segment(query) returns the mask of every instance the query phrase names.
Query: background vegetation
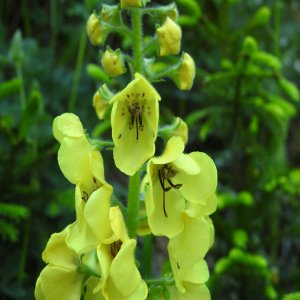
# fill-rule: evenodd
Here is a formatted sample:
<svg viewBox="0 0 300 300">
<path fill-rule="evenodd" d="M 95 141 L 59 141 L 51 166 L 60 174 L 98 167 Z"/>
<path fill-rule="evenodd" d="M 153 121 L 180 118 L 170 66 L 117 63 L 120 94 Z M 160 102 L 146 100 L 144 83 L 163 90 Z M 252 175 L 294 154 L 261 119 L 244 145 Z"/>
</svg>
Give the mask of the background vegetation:
<svg viewBox="0 0 300 300">
<path fill-rule="evenodd" d="M 176 0 L 181 15 L 179 21 L 183 29 L 183 50 L 194 56 L 198 72 L 191 92 L 178 92 L 171 81 L 156 86 L 162 96 L 161 109 L 163 117 L 161 124 L 169 124 L 176 115 L 183 116 L 190 129 L 187 152 L 196 150 L 207 152 L 216 162 L 219 174 L 219 209 L 213 216 L 216 232 L 215 245 L 208 255 L 211 274 L 209 284 L 213 299 L 223 300 L 246 299 L 300 299 L 300 273 L 300 177 L 299 92 L 300 60 L 299 35 L 300 4 L 298 0 L 255 0 L 251 1 L 233 0 Z M 51 233 L 59 231 L 74 219 L 73 188 L 61 174 L 56 159 L 58 147 L 52 136 L 52 119 L 65 111 L 76 112 L 92 137 L 110 136 L 109 120 L 100 124 L 92 107 L 92 97 L 102 78 L 95 64 L 99 64 L 99 52 L 88 43 L 85 28 L 87 18 L 93 9 L 101 7 L 101 1 L 53 0 L 49 1 L 1 0 L 0 9 L 0 183 L 1 187 L 0 206 L 0 256 L 2 260 L 0 267 L 0 299 L 33 299 L 34 282 L 43 266 L 41 254 Z M 111 152 L 104 153 L 107 179 L 114 184 L 119 195 L 126 189 L 126 181 L 120 172 L 113 167 Z M 120 37 L 112 36 L 108 41 L 112 48 L 119 47 Z M 145 19 L 145 30 L 150 32 L 151 28 Z M 155 1 L 166 4 L 171 1 Z M 119 86 L 115 81 L 116 92 Z"/>
</svg>

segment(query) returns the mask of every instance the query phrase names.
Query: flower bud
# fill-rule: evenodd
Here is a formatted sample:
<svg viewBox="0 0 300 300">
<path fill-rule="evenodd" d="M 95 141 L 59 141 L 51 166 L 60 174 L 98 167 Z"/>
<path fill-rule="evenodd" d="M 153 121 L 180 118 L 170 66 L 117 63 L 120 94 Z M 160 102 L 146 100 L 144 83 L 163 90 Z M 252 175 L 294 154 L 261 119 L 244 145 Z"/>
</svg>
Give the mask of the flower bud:
<svg viewBox="0 0 300 300">
<path fill-rule="evenodd" d="M 187 144 L 188 138 L 188 129 L 187 125 L 181 118 L 177 117 L 176 118 L 172 124 L 170 125 L 165 126 L 159 129 L 159 134 L 164 137 L 165 140 L 168 140 L 174 136 L 178 136 L 181 137 L 182 140 L 185 145 Z"/>
<path fill-rule="evenodd" d="M 172 74 L 171 77 L 174 81 L 177 86 L 180 90 L 190 90 L 193 84 L 193 83 L 195 76 L 196 70 L 195 63 L 193 59 L 189 54 L 185 53 L 184 52 L 181 59 L 181 63 L 175 74 Z"/>
<path fill-rule="evenodd" d="M 102 66 L 106 73 L 111 77 L 116 77 L 126 72 L 126 69 L 124 65 L 124 61 L 120 49 L 118 49 L 114 51 L 108 47 L 104 54 L 103 55 L 101 61 Z"/>
<path fill-rule="evenodd" d="M 270 19 L 271 13 L 270 8 L 267 6 L 262 6 L 256 13 L 255 17 L 255 21 L 257 25 L 264 25 L 268 23 Z"/>
<path fill-rule="evenodd" d="M 142 5 L 142 1 L 140 0 L 122 0 L 120 1 L 121 7 L 122 9 L 126 8 L 137 7 L 141 7 Z"/>
<path fill-rule="evenodd" d="M 167 17 L 163 25 L 156 30 L 158 36 L 159 50 L 159 54 L 162 56 L 173 54 L 175 55 L 179 53 L 181 46 L 181 38 L 182 34 L 180 26 L 170 18 L 168 17 Z"/>
<path fill-rule="evenodd" d="M 95 109 L 97 115 L 100 120 L 104 119 L 105 114 L 110 105 L 110 100 L 113 96 L 113 95 L 106 85 L 107 84 L 105 84 L 101 86 L 98 91 L 96 91 L 93 97 L 93 106 Z"/>
<path fill-rule="evenodd" d="M 90 41 L 92 45 L 99 45 L 104 42 L 105 37 L 106 33 L 105 35 L 104 29 L 100 21 L 100 20 L 96 14 L 97 13 L 92 13 L 89 18 L 87 22 L 87 33 Z"/>
<path fill-rule="evenodd" d="M 250 36 L 248 36 L 244 39 L 242 48 L 245 53 L 247 54 L 251 54 L 256 51 L 257 51 L 258 48 L 256 40 L 252 37 Z"/>
</svg>

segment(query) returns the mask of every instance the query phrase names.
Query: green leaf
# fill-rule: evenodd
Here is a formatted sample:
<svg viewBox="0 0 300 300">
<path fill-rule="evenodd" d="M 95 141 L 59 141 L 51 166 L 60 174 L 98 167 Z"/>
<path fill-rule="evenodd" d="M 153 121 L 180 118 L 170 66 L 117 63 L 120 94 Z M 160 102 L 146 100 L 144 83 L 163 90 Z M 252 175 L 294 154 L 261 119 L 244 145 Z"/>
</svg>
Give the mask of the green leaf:
<svg viewBox="0 0 300 300">
<path fill-rule="evenodd" d="M 4 238 L 6 238 L 13 242 L 16 242 L 18 239 L 18 231 L 17 227 L 13 224 L 0 219 L 0 235 Z"/>
<path fill-rule="evenodd" d="M 96 80 L 98 80 L 104 82 L 108 84 L 110 83 L 110 81 L 109 77 L 102 68 L 95 64 L 88 64 L 86 68 L 87 74 L 92 78 Z"/>
<path fill-rule="evenodd" d="M 262 66 L 268 67 L 276 71 L 282 70 L 281 69 L 282 66 L 280 60 L 275 56 L 266 52 L 262 51 L 257 51 L 253 53 L 252 53 L 251 57 L 252 61 L 253 62 Z"/>
<path fill-rule="evenodd" d="M 13 78 L 13 79 L 0 83 L 0 99 L 3 99 L 9 95 L 19 92 L 20 89 L 22 85 L 22 80 L 18 78 Z"/>
<path fill-rule="evenodd" d="M 295 293 L 290 293 L 283 296 L 282 300 L 300 300 L 300 292 L 293 292 Z"/>
<path fill-rule="evenodd" d="M 290 81 L 284 78 L 280 78 L 278 82 L 279 82 L 279 85 L 286 94 L 293 100 L 298 102 L 299 100 L 299 91 L 296 85 Z"/>
<path fill-rule="evenodd" d="M 15 204 L 11 204 L 0 202 L 0 215 L 3 216 L 8 217 L 12 219 L 18 220 L 21 218 L 27 218 L 29 215 L 29 209 L 26 207 L 22 205 Z"/>
</svg>

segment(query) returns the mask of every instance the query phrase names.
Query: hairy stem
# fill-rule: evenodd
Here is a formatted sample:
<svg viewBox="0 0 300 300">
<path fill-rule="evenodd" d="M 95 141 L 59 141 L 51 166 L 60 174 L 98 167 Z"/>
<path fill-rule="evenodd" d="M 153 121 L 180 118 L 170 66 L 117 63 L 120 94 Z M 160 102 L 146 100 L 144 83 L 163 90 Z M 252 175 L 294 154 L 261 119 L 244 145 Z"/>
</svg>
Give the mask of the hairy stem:
<svg viewBox="0 0 300 300">
<path fill-rule="evenodd" d="M 139 194 L 140 174 L 138 171 L 137 173 L 129 178 L 128 200 L 127 220 L 128 230 L 128 231 L 130 238 L 136 238 L 137 232 L 138 219 L 139 201 Z"/>
</svg>

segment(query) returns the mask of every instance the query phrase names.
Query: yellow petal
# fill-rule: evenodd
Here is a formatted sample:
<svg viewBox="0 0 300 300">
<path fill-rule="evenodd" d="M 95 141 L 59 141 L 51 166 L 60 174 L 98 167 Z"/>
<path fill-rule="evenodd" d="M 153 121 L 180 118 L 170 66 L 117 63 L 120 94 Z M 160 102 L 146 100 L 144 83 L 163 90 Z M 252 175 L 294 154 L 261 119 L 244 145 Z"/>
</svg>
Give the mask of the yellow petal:
<svg viewBox="0 0 300 300">
<path fill-rule="evenodd" d="M 93 192 L 85 206 L 84 215 L 86 221 L 88 225 L 97 237 L 99 242 L 108 237 L 111 233 L 111 229 L 109 225 L 109 215 L 110 203 L 112 192 L 112 187 L 109 185 L 104 185 L 98 189 L 94 192 Z"/>
<path fill-rule="evenodd" d="M 41 289 L 47 300 L 55 300 L 59 299 L 70 300 L 80 299 L 81 295 L 81 288 L 82 282 L 84 275 L 71 270 L 66 269 L 50 265 L 47 265 L 42 271 L 40 275 Z"/>
<path fill-rule="evenodd" d="M 211 229 L 209 224 L 204 217 L 192 218 L 185 216 L 184 230 L 175 237 L 170 240 L 168 246 L 169 256 L 173 259 L 178 262 L 181 267 L 189 266 L 195 263 L 204 257 L 208 250 L 210 246 L 211 242 Z"/>
<path fill-rule="evenodd" d="M 141 276 L 135 264 L 134 255 L 136 244 L 136 240 L 131 239 L 124 243 L 122 245 L 118 253 L 114 259 L 111 266 L 110 274 L 112 281 L 121 294 L 126 297 L 130 296 L 137 288 L 140 284 Z"/>
<path fill-rule="evenodd" d="M 34 294 L 36 300 L 46 300 L 46 298 L 42 290 L 41 285 L 41 281 L 40 276 L 39 276 L 36 283 Z"/>
<path fill-rule="evenodd" d="M 166 164 L 174 161 L 179 158 L 179 157 L 183 152 L 184 148 L 184 144 L 182 140 L 179 136 L 175 136 L 168 140 L 168 141 L 165 149 L 162 155 L 158 157 L 154 157 L 151 161 L 152 163 L 157 164 Z"/>
<path fill-rule="evenodd" d="M 199 174 L 201 170 L 199 165 L 197 163 L 190 155 L 182 153 L 176 160 L 172 162 L 172 165 L 176 166 L 176 168 L 185 173 L 189 175 L 195 175 Z"/>
<path fill-rule="evenodd" d="M 170 258 L 170 261 L 177 289 L 182 293 L 186 293 L 185 284 L 188 283 L 201 284 L 205 283 L 208 279 L 209 277 L 209 273 L 207 264 L 205 260 L 201 259 L 195 263 L 191 265 L 185 265 L 187 266 L 180 265 L 180 263 L 174 259 Z"/>
<path fill-rule="evenodd" d="M 185 202 L 178 190 L 174 189 L 164 192 L 159 182 L 158 174 L 150 176 L 154 179 L 153 180 L 147 191 L 145 200 L 149 226 L 151 230 L 154 235 L 162 236 L 166 236 L 170 238 L 175 236 L 183 230 L 184 224 L 183 211 L 185 206 Z M 163 205 L 163 193 L 165 196 L 165 212 Z"/>
<path fill-rule="evenodd" d="M 53 134 L 56 140 L 60 142 L 61 143 L 64 137 L 80 137 L 84 135 L 84 130 L 82 126 L 82 124 L 79 118 L 75 114 L 69 113 L 65 113 L 55 118 L 53 122 Z"/>
<path fill-rule="evenodd" d="M 62 172 L 69 181 L 74 184 L 82 183 L 85 187 L 88 194 L 96 188 L 92 187 L 95 185 L 95 178 L 102 182 L 104 181 L 103 166 L 103 160 L 100 152 L 96 151 L 92 145 L 90 145 L 85 136 L 77 138 L 64 138 L 58 153 L 58 162 Z"/>
<path fill-rule="evenodd" d="M 52 234 L 50 238 L 42 255 L 44 261 L 51 264 L 61 266 L 67 269 L 74 270 L 77 268 L 78 262 L 78 257 L 75 251 L 74 251 L 68 247 L 65 240 L 70 230 L 70 225 L 60 232 Z"/>
<path fill-rule="evenodd" d="M 135 290 L 131 294 L 127 296 L 123 296 L 120 292 L 115 286 L 111 279 L 109 278 L 105 286 L 104 287 L 103 293 L 106 297 L 106 299 L 113 300 L 143 300 L 147 298 L 148 291 L 146 283 L 142 280 L 140 280 L 139 284 Z"/>
<path fill-rule="evenodd" d="M 168 289 L 170 293 L 170 299 L 175 300 L 202 300 L 211 300 L 210 294 L 208 288 L 203 284 L 196 284 L 198 285 L 192 284 L 186 284 L 186 292 L 184 293 L 179 293 L 175 286 Z"/>
<path fill-rule="evenodd" d="M 185 199 L 192 202 L 200 203 L 205 205 L 207 200 L 212 197 L 215 192 L 217 184 L 217 171 L 215 165 L 213 161 L 207 154 L 200 152 L 193 152 L 188 155 L 198 164 L 201 171 L 198 175 L 190 175 L 183 172 L 178 172 L 173 182 L 182 184 L 180 191 Z"/>
<path fill-rule="evenodd" d="M 115 206 L 110 208 L 110 212 L 109 215 L 111 227 L 113 232 L 114 232 L 117 239 L 117 240 L 121 240 L 123 242 L 127 241 L 129 239 L 126 227 L 124 221 L 123 216 L 120 210 L 119 206 Z"/>
</svg>

